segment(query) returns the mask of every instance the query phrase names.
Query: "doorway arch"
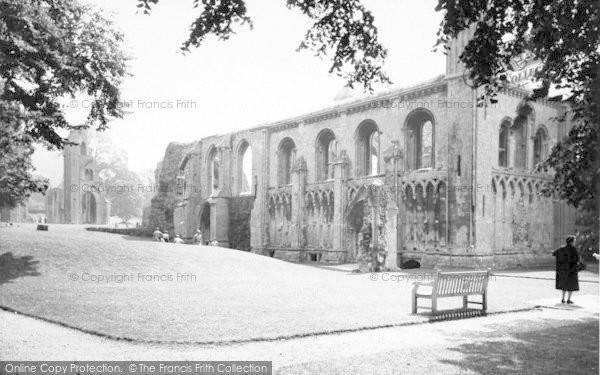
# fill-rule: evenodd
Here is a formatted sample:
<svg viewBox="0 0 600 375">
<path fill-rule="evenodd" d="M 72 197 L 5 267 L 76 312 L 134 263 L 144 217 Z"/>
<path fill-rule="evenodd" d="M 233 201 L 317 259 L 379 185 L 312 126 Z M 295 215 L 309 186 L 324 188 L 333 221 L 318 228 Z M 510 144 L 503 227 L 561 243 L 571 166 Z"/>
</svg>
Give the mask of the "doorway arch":
<svg viewBox="0 0 600 375">
<path fill-rule="evenodd" d="M 200 229 L 202 234 L 203 244 L 209 243 L 211 239 L 211 235 L 210 204 L 206 201 L 201 207 L 199 215 L 199 223 Z"/>
</svg>

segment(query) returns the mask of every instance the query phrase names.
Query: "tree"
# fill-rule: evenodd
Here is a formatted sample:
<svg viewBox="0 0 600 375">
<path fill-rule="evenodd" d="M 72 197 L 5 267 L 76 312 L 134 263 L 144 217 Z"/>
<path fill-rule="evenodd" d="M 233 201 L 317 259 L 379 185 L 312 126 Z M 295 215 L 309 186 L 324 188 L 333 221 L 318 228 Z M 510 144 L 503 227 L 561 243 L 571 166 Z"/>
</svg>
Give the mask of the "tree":
<svg viewBox="0 0 600 375">
<path fill-rule="evenodd" d="M 103 15 L 89 6 L 80 5 L 76 0 L 0 0 L 0 105 L 3 109 L 0 139 L 1 144 L 12 144 L 11 151 L 0 159 L 0 171 L 11 171 L 11 176 L 0 179 L 0 190 L 11 196 L 2 203 L 13 205 L 23 202 L 32 191 L 45 191 L 36 179 L 31 176 L 32 142 L 39 142 L 51 149 L 61 149 L 69 142 L 58 134 L 58 130 L 74 128 L 66 121 L 58 100 L 66 96 L 88 95 L 92 102 L 86 126 L 94 124 L 104 130 L 110 117 L 122 117 L 119 88 L 122 78 L 126 76 L 126 57 L 122 49 L 122 36 Z M 15 131 L 15 123 L 21 126 L 19 131 Z"/>
<path fill-rule="evenodd" d="M 94 159 L 96 160 L 100 178 L 103 180 L 104 186 L 107 192 L 107 197 L 111 203 L 111 213 L 119 217 L 126 222 L 133 217 L 137 216 L 141 216 L 145 197 L 143 189 L 140 189 L 140 185 L 143 185 L 142 180 L 135 172 L 129 170 L 127 162 L 127 153 L 123 150 L 117 148 L 106 134 L 98 134 L 95 138 L 95 154 Z"/>
<path fill-rule="evenodd" d="M 345 77 L 349 87 L 358 84 L 370 90 L 374 82 L 389 83 L 389 77 L 382 71 L 382 65 L 387 55 L 387 50 L 378 42 L 378 31 L 374 24 L 374 16 L 357 0 L 287 0 L 288 9 L 296 8 L 315 22 L 306 33 L 304 39 L 299 45 L 298 50 L 310 49 L 318 57 L 333 54 L 332 63 L 329 72 Z M 220 40 L 228 40 L 234 32 L 235 24 L 252 26 L 251 18 L 247 14 L 245 0 L 193 0 L 193 7 L 197 8 L 202 1 L 203 10 L 190 27 L 190 35 L 180 48 L 187 53 L 191 47 L 198 47 L 205 41 L 206 37 L 212 34 Z M 138 0 L 138 7 L 148 14 L 152 4 L 157 4 L 159 0 Z"/>
<path fill-rule="evenodd" d="M 545 161 L 540 165 L 539 170 L 554 170 L 553 181 L 544 193 L 549 196 L 555 196 L 584 211 L 583 215 L 589 218 L 589 212 L 594 212 L 598 220 L 600 192 L 600 78 L 600 3 L 596 0 L 550 0 L 546 1 L 526 0 L 439 0 L 437 10 L 446 12 L 438 33 L 437 45 L 448 49 L 448 40 L 475 24 L 475 33 L 459 58 L 464 62 L 475 85 L 483 87 L 484 96 L 493 97 L 507 81 L 506 67 L 511 59 L 525 52 L 531 52 L 541 61 L 542 67 L 534 77 L 540 85 L 527 100 L 535 100 L 548 96 L 551 87 L 567 92 L 564 96 L 549 99 L 560 100 L 569 105 L 570 111 L 558 119 L 564 122 L 569 115 L 574 125 L 565 139 L 559 141 Z M 582 235 L 589 238 L 589 231 L 597 232 L 594 238 L 598 239 L 600 219 Z M 590 219 L 582 221 L 590 224 Z M 593 245 L 598 249 L 598 241 Z"/>
<path fill-rule="evenodd" d="M 111 213 L 118 216 L 127 223 L 132 217 L 141 217 L 143 208 L 144 198 L 143 191 L 138 188 L 142 181 L 137 174 L 119 165 L 113 165 L 111 169 L 114 174 L 104 181 L 106 186 L 110 187 L 107 196 L 111 203 Z"/>
<path fill-rule="evenodd" d="M 0 96 L 0 100 L 20 103 L 28 115 L 26 130 L 33 138 L 52 148 L 62 148 L 66 141 L 55 131 L 60 128 L 70 129 L 58 100 L 64 96 L 89 95 L 92 101 L 87 126 L 97 122 L 100 129 L 104 129 L 110 117 L 122 117 L 123 113 L 120 103 L 120 82 L 126 75 L 126 56 L 122 49 L 123 35 L 114 29 L 114 25 L 99 12 L 74 0 L 0 0 L 0 76 L 4 84 L 4 89 Z"/>
<path fill-rule="evenodd" d="M 9 104 L 0 101 L 0 153 L 2 157 L 0 160 L 0 208 L 14 208 L 28 198 L 32 193 L 41 192 L 45 192 L 49 184 L 48 180 L 33 176 L 31 172 L 33 168 L 31 161 L 31 156 L 34 150 L 32 143 L 31 136 L 24 132 L 25 117 L 19 107 L 13 104 Z"/>
</svg>

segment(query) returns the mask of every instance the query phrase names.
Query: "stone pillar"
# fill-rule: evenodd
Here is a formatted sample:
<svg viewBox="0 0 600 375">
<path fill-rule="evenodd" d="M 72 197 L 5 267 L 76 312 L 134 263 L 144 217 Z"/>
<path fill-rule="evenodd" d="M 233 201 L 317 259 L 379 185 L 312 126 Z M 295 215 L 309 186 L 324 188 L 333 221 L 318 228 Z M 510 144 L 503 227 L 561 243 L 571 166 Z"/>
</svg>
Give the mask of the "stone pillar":
<svg viewBox="0 0 600 375">
<path fill-rule="evenodd" d="M 390 201 L 386 209 L 385 237 L 385 241 L 387 245 L 387 254 L 385 262 L 385 268 L 389 270 L 394 270 L 399 268 L 397 261 L 398 237 L 398 208 Z"/>
<path fill-rule="evenodd" d="M 389 269 L 394 269 L 398 268 L 397 261 L 397 253 L 403 245 L 404 239 L 403 240 L 404 227 L 406 220 L 406 215 L 404 201 L 404 195 L 402 189 L 402 182 L 399 177 L 405 170 L 405 162 L 404 154 L 399 145 L 399 141 L 393 140 L 391 148 L 386 151 L 384 158 L 386 169 L 386 184 L 391 191 L 391 198 L 394 202 L 389 202 L 389 208 L 387 213 L 386 232 L 386 240 L 388 247 L 388 253 L 385 266 Z"/>
<path fill-rule="evenodd" d="M 291 247 L 297 249 L 305 247 L 306 240 L 304 237 L 303 228 L 305 224 L 304 215 L 304 199 L 306 184 L 307 166 L 303 157 L 299 157 L 292 171 L 292 219 L 293 223 L 292 228 Z"/>
<path fill-rule="evenodd" d="M 107 199 L 103 198 L 104 199 L 105 199 L 104 212 L 104 216 L 103 221 L 104 219 L 104 224 L 109 224 L 111 213 L 111 209 L 112 205 L 111 201 Z"/>
<path fill-rule="evenodd" d="M 263 251 L 267 246 L 269 220 L 268 205 L 268 192 L 270 177 L 269 158 L 270 160 L 270 134 L 267 129 L 262 129 L 260 136 L 260 143 L 263 147 L 255 147 L 252 149 L 253 153 L 253 164 L 257 167 L 253 167 L 256 171 L 256 189 L 255 194 L 256 198 L 252 212 L 251 227 L 252 227 L 251 238 L 251 245 L 253 252 L 263 253 Z"/>
<path fill-rule="evenodd" d="M 335 251 L 348 250 L 344 248 L 344 235 L 346 232 L 346 228 L 344 214 L 344 207 L 346 203 L 344 198 L 344 185 L 347 179 L 348 169 L 348 162 L 345 150 L 342 150 L 339 157 L 333 164 L 334 174 L 334 201 L 333 234 L 333 239 L 332 244 Z M 345 261 L 345 259 L 340 259 L 341 261 Z"/>
<path fill-rule="evenodd" d="M 221 164 L 219 171 L 219 196 L 222 197 L 226 196 L 229 197 L 232 190 L 230 186 L 231 184 L 231 148 L 225 145 L 217 147 L 220 154 Z"/>
<path fill-rule="evenodd" d="M 208 240 L 211 242 L 215 240 L 218 242 L 219 246 L 227 247 L 229 246 L 228 235 L 229 220 L 228 203 L 228 199 L 221 197 L 213 197 L 208 200 L 210 207 L 210 230 L 211 238 Z"/>
</svg>

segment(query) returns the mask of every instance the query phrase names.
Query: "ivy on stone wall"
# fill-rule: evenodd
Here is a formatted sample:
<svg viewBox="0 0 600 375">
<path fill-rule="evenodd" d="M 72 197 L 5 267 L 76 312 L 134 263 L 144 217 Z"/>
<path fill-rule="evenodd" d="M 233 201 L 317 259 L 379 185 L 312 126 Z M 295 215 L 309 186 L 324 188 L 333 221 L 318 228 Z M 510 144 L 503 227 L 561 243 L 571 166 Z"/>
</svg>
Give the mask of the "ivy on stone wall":
<svg viewBox="0 0 600 375">
<path fill-rule="evenodd" d="M 231 198 L 229 202 L 229 243 L 231 248 L 248 251 L 251 249 L 250 241 L 251 223 L 250 224 L 252 210 L 254 202 L 254 196 L 241 196 Z"/>
<path fill-rule="evenodd" d="M 159 227 L 161 231 L 167 231 L 174 236 L 173 212 L 178 201 L 177 194 L 177 182 L 176 178 L 179 172 L 179 164 L 184 155 L 193 144 L 170 143 L 166 149 L 164 158 L 159 164 L 155 173 L 157 191 L 151 201 L 148 217 L 148 224 L 150 228 Z"/>
</svg>

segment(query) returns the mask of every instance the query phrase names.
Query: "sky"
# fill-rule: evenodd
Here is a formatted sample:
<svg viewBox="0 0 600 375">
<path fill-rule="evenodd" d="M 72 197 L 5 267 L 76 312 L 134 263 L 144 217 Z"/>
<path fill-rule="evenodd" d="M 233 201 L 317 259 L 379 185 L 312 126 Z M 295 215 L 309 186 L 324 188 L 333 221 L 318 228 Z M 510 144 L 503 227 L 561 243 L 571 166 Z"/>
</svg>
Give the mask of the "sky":
<svg viewBox="0 0 600 375">
<path fill-rule="evenodd" d="M 84 0 L 105 10 L 125 36 L 125 48 L 132 59 L 129 64 L 131 76 L 126 79 L 122 88 L 123 105 L 131 112 L 123 118 L 111 121 L 107 133 L 116 145 L 127 152 L 130 169 L 138 172 L 156 168 L 169 142 L 189 142 L 214 134 L 222 134 L 300 115 L 332 105 L 346 83 L 342 78 L 329 74 L 330 60 L 317 58 L 309 51 L 295 51 L 312 22 L 296 9 L 287 9 L 285 0 L 247 0 L 248 15 L 253 19 L 254 29 L 238 25 L 236 35 L 224 42 L 210 36 L 204 44 L 183 56 L 178 50 L 188 34 L 189 26 L 201 9 L 192 9 L 192 0 L 160 1 L 148 16 L 137 12 L 137 0 Z M 445 55 L 432 51 L 442 14 L 434 11 L 437 0 L 362 0 L 366 7 L 373 12 L 381 43 L 389 50 L 385 68 L 395 87 L 403 87 L 426 81 L 444 73 Z M 37 174 L 50 178 L 51 187 L 59 185 L 62 178 L 62 161 L 60 153 L 38 148 L 33 157 Z M 79 98 L 64 100 L 67 119 L 73 124 L 83 123 L 87 114 L 87 100 Z"/>
</svg>

